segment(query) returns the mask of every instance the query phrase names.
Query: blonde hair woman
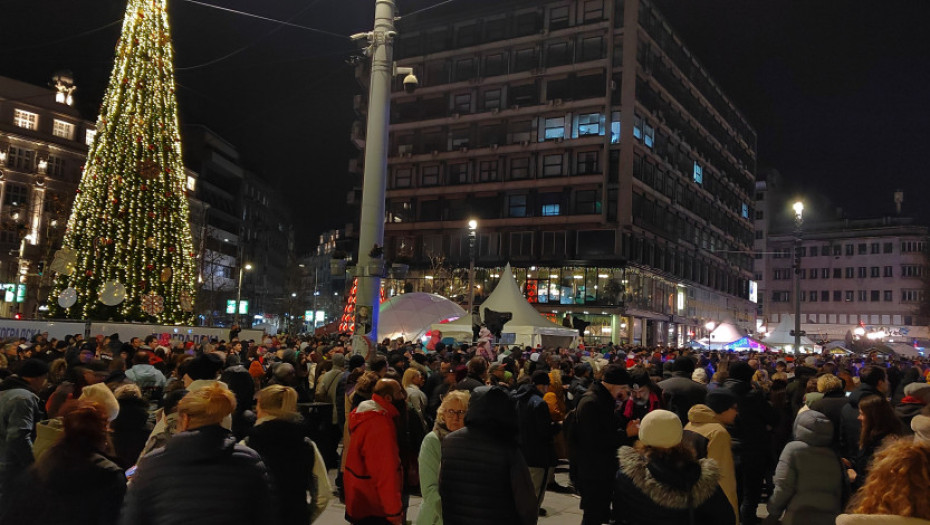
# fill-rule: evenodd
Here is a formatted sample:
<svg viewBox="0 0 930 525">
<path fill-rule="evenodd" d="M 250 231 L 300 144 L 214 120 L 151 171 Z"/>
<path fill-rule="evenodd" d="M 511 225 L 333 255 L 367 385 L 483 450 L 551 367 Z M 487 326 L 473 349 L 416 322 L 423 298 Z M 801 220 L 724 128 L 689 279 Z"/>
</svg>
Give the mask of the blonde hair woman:
<svg viewBox="0 0 930 525">
<path fill-rule="evenodd" d="M 422 442 L 418 458 L 419 464 L 419 474 L 421 494 L 423 498 L 416 524 L 421 525 L 439 525 L 443 524 L 442 515 L 442 508 L 438 485 L 441 454 L 441 443 L 446 435 L 464 427 L 464 418 L 467 410 L 470 397 L 470 393 L 465 390 L 456 390 L 450 392 L 444 397 L 440 406 L 437 411 L 437 418 L 432 432 L 428 433 Z"/>
<path fill-rule="evenodd" d="M 257 422 L 243 443 L 257 451 L 267 466 L 279 494 L 278 501 L 281 523 L 311 523 L 318 518 L 328 504 L 332 489 L 328 480 L 324 461 L 315 444 L 306 435 L 306 428 L 297 410 L 297 393 L 295 389 L 281 385 L 271 385 L 258 392 Z M 308 493 L 311 503 L 307 505 Z M 312 472 L 312 476 L 307 476 L 307 472 Z"/>
<path fill-rule="evenodd" d="M 122 518 L 127 523 L 164 523 L 197 522 L 208 518 L 215 523 L 233 523 L 246 525 L 267 523 L 273 508 L 255 503 L 274 501 L 276 495 L 271 493 L 269 475 L 258 453 L 248 447 L 237 445 L 231 432 L 220 424 L 235 409 L 235 394 L 220 384 L 214 383 L 187 394 L 178 404 L 178 431 L 164 446 L 146 455 L 140 463 L 127 492 Z"/>
</svg>

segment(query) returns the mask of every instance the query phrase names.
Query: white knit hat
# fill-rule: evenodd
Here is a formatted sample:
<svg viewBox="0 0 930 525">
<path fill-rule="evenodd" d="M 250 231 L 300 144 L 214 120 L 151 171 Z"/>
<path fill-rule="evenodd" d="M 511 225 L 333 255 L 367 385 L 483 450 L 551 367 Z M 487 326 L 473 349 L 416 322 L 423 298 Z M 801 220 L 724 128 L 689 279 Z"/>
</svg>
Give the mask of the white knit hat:
<svg viewBox="0 0 930 525">
<path fill-rule="evenodd" d="M 916 415 L 911 421 L 911 428 L 914 432 L 914 441 L 930 446 L 930 416 Z"/>
<path fill-rule="evenodd" d="M 87 385 L 82 389 L 82 393 L 79 399 L 92 401 L 100 405 L 107 412 L 109 421 L 113 421 L 117 416 L 119 412 L 119 405 L 115 396 L 106 384 L 102 383 L 95 383 L 97 384 Z"/>
<path fill-rule="evenodd" d="M 665 410 L 654 410 L 646 415 L 640 423 L 639 436 L 640 441 L 645 445 L 658 448 L 670 448 L 676 446 L 681 443 L 683 432 L 683 428 L 679 417 L 672 412 Z"/>
</svg>

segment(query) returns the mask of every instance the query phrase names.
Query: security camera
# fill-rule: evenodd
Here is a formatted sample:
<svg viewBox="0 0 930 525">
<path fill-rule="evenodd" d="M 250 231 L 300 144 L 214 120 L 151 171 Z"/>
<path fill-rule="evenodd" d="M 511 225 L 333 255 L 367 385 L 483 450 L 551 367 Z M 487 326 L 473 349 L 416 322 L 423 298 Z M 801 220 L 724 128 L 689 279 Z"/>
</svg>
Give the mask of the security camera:
<svg viewBox="0 0 930 525">
<path fill-rule="evenodd" d="M 416 76 L 412 72 L 404 78 L 403 83 L 403 87 L 405 92 L 409 94 L 413 94 L 418 86 L 419 82 Z"/>
</svg>

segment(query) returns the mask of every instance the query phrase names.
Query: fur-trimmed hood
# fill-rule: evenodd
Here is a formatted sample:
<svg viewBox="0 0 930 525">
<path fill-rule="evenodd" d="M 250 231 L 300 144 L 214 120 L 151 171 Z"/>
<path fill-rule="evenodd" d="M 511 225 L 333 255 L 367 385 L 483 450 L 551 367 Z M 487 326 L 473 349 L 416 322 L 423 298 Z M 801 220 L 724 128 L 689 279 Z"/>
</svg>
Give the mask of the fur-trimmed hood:
<svg viewBox="0 0 930 525">
<path fill-rule="evenodd" d="M 636 488 L 659 506 L 675 509 L 685 509 L 698 507 L 711 498 L 718 489 L 719 471 L 717 463 L 711 459 L 704 459 L 697 461 L 692 472 L 673 471 L 667 466 L 655 462 L 651 464 L 633 448 L 624 446 L 619 449 L 618 454 L 620 473 L 628 477 Z"/>
</svg>

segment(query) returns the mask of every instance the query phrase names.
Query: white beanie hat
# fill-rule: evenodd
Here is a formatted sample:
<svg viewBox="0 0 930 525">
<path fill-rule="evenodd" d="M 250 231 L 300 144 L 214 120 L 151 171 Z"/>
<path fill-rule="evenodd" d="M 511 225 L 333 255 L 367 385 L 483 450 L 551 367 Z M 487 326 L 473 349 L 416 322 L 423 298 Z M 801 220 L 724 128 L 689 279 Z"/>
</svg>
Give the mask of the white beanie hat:
<svg viewBox="0 0 930 525">
<path fill-rule="evenodd" d="M 109 421 L 113 421 L 117 416 L 119 412 L 119 404 L 114 394 L 105 383 L 96 383 L 84 387 L 79 399 L 91 401 L 100 405 L 107 413 Z"/>
<path fill-rule="evenodd" d="M 641 422 L 639 432 L 639 439 L 645 445 L 658 448 L 670 448 L 676 446 L 682 442 L 683 428 L 679 417 L 672 412 L 665 410 L 654 410 L 646 415 Z"/>
<path fill-rule="evenodd" d="M 911 421 L 911 428 L 914 432 L 914 440 L 925 445 L 930 446 L 930 416 L 916 415 Z"/>
</svg>

